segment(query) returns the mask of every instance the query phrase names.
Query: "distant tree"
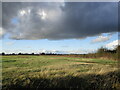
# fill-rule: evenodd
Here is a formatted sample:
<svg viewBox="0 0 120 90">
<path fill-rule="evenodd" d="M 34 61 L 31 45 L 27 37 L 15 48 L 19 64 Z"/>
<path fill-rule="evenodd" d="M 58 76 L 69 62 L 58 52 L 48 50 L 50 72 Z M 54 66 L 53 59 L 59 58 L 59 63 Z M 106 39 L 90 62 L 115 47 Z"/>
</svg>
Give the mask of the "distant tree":
<svg viewBox="0 0 120 90">
<path fill-rule="evenodd" d="M 97 54 L 98 57 L 102 57 L 105 56 L 107 49 L 102 47 L 98 49 L 96 54 Z"/>
<path fill-rule="evenodd" d="M 34 55 L 34 53 L 30 54 L 33 55 Z"/>
<path fill-rule="evenodd" d="M 45 55 L 45 53 L 41 53 L 41 55 Z"/>
<path fill-rule="evenodd" d="M 116 50 L 108 50 L 105 52 L 110 53 L 116 53 Z"/>
<path fill-rule="evenodd" d="M 18 55 L 22 55 L 22 53 L 18 53 Z"/>
<path fill-rule="evenodd" d="M 2 55 L 5 55 L 4 51 L 3 53 L 2 51 Z"/>
<path fill-rule="evenodd" d="M 118 60 L 120 60 L 120 45 L 118 45 L 116 49 L 117 55 Z"/>
<path fill-rule="evenodd" d="M 102 47 L 98 49 L 97 53 L 103 53 L 107 51 L 107 49 Z"/>
</svg>

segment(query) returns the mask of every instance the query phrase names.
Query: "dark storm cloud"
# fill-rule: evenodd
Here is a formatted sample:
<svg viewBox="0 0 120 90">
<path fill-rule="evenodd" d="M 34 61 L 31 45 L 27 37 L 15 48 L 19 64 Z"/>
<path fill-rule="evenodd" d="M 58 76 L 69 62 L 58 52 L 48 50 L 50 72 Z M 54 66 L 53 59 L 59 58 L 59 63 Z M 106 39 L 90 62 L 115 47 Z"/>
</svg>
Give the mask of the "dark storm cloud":
<svg viewBox="0 0 120 90">
<path fill-rule="evenodd" d="M 4 33 L 2 31 L 2 3 L 0 1 L 0 40 L 4 35 Z"/>
<path fill-rule="evenodd" d="M 10 38 L 15 39 L 48 39 L 53 40 L 68 39 L 77 38 L 75 39 L 82 38 L 83 38 L 96 35 L 103 33 L 113 32 L 117 32 L 118 28 L 117 29 L 118 11 L 118 3 L 113 2 L 109 3 L 96 2 L 75 2 L 77 3 L 70 2 L 62 3 L 58 2 L 56 3 L 48 2 L 50 3 L 44 2 L 36 3 L 30 2 L 32 3 L 24 2 L 20 3 L 4 2 L 3 5 L 3 27 L 5 31 L 5 32 L 10 34 Z"/>
<path fill-rule="evenodd" d="M 2 3 L 0 1 L 0 28 L 2 25 Z"/>
</svg>

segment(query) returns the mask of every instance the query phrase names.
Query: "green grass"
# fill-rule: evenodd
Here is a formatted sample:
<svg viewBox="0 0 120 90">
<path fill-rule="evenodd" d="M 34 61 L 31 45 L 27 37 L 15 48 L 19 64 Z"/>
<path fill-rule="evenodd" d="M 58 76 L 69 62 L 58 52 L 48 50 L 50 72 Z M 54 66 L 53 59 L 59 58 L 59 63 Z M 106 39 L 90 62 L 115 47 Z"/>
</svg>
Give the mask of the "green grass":
<svg viewBox="0 0 120 90">
<path fill-rule="evenodd" d="M 2 83 L 3 89 L 8 89 L 15 90 L 12 88 L 35 88 L 33 89 L 42 88 L 61 88 L 59 87 L 68 88 L 79 88 L 82 90 L 89 90 L 89 88 L 97 90 L 113 89 L 119 89 L 120 87 L 120 83 L 119 81 L 120 77 L 120 73 L 117 66 L 118 62 L 116 61 L 108 60 L 84 58 L 75 57 L 47 56 L 33 56 L 17 55 L 15 56 L 3 56 L 2 59 Z M 94 86 L 92 85 L 97 84 Z"/>
</svg>

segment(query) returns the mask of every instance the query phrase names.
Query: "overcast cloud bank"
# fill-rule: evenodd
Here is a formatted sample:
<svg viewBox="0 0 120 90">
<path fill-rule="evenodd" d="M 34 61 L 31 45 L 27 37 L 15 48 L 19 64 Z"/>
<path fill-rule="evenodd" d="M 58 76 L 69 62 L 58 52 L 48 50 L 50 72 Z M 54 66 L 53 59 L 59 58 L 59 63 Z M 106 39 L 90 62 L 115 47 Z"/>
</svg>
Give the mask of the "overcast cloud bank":
<svg viewBox="0 0 120 90">
<path fill-rule="evenodd" d="M 2 13 L 3 17 L 2 19 L 3 27 L 3 31 L 0 35 L 10 34 L 9 35 L 10 37 L 8 38 L 15 39 L 25 39 L 29 40 L 44 39 L 54 40 L 71 39 L 75 39 L 84 38 L 101 34 L 101 33 L 105 33 L 116 32 L 118 31 L 117 22 L 118 24 L 118 3 L 116 2 L 106 2 L 108 3 L 102 2 L 76 2 L 41 2 L 37 3 L 33 2 L 29 3 L 30 2 L 3 2 L 2 7 Z"/>
</svg>

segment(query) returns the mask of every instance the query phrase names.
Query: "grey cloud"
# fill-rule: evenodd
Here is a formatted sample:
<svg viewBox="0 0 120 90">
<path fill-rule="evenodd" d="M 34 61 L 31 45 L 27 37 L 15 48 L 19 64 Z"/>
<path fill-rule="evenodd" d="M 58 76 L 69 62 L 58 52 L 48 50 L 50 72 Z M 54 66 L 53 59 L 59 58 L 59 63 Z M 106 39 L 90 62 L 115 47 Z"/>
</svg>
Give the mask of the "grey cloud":
<svg viewBox="0 0 120 90">
<path fill-rule="evenodd" d="M 2 3 L 0 1 L 0 39 L 3 37 L 5 32 L 3 31 L 2 26 Z"/>
<path fill-rule="evenodd" d="M 2 3 L 0 1 L 0 27 L 2 27 Z"/>
<path fill-rule="evenodd" d="M 118 3 L 112 2 L 107 3 L 97 2 L 99 3 L 91 2 L 92 3 L 84 2 L 85 3 L 81 2 L 68 2 L 62 3 L 58 2 L 54 3 L 50 2 L 40 2 L 35 3 L 31 2 L 32 3 L 26 2 L 16 3 L 4 2 L 3 5 L 3 27 L 6 31 L 5 32 L 10 34 L 10 38 L 15 39 L 27 39 L 31 40 L 36 39 L 47 39 L 52 40 L 69 39 L 76 38 L 74 39 L 85 38 L 91 36 L 98 35 L 102 33 L 115 32 L 117 32 L 118 28 L 117 29 L 118 11 Z M 17 24 L 14 24 L 10 21 L 14 18 L 17 18 Z M 24 16 L 20 16 L 20 12 L 23 14 L 24 14 Z M 47 15 L 43 17 L 43 13 Z M 30 10 L 30 12 L 28 15 L 28 11 Z M 20 11 L 22 11 L 23 9 L 23 12 Z"/>
</svg>

